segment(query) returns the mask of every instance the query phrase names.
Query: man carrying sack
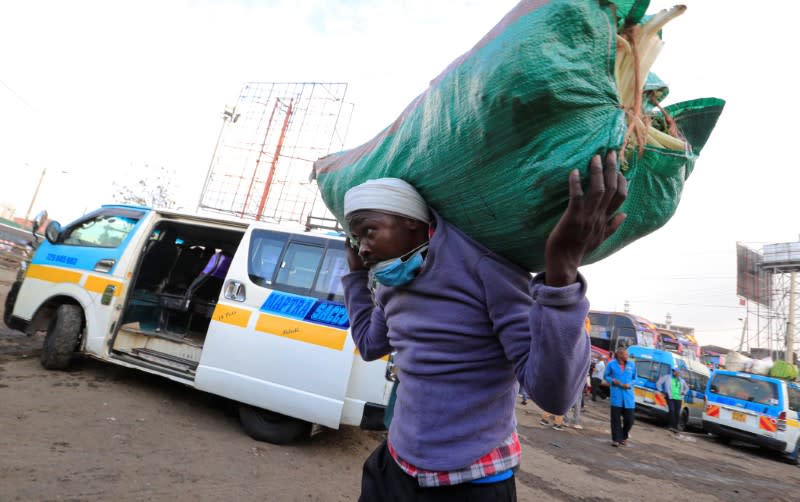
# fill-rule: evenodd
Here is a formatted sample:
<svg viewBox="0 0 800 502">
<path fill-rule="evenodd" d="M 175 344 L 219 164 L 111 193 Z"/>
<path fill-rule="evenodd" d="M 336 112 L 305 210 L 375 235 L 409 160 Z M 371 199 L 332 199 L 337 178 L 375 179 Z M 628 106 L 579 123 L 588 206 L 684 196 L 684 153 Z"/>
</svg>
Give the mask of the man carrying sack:
<svg viewBox="0 0 800 502">
<path fill-rule="evenodd" d="M 348 260 L 351 271 L 343 280 L 352 336 L 363 359 L 374 360 L 393 352 L 399 381 L 388 437 L 364 463 L 361 501 L 466 500 L 516 500 L 514 473 L 520 463 L 520 443 L 516 432 L 515 405 L 518 381 L 537 404 L 549 413 L 564 414 L 586 381 L 591 346 L 583 326 L 588 310 L 585 281 L 577 270 L 583 258 L 611 235 L 624 220 L 624 214 L 615 214 L 627 195 L 627 183 L 617 169 L 617 157 L 614 151 L 604 158 L 595 155 L 589 165 L 590 178 L 585 193 L 577 169 L 569 173 L 569 206 L 547 239 L 545 272 L 534 276 L 484 247 L 437 215 L 410 184 L 395 178 L 373 179 L 350 189 L 345 196 L 344 209 L 350 240 Z"/>
</svg>

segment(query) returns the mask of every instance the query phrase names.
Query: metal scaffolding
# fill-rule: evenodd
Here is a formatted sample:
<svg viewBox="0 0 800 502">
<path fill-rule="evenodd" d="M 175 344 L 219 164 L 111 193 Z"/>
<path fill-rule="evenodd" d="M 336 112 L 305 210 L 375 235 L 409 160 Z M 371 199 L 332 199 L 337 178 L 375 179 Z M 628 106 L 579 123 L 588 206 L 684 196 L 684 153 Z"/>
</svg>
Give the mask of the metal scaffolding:
<svg viewBox="0 0 800 502">
<path fill-rule="evenodd" d="M 800 291 L 797 284 L 797 274 L 800 270 L 800 243 L 786 243 L 784 244 L 768 244 L 758 251 L 757 275 L 761 278 L 761 282 L 767 286 L 766 294 L 762 301 L 748 301 L 746 316 L 743 320 L 742 335 L 739 350 L 756 351 L 763 355 L 768 355 L 777 360 L 786 358 L 786 346 L 791 345 L 795 353 L 800 349 L 800 334 L 796 320 L 800 311 Z"/>
<path fill-rule="evenodd" d="M 312 219 L 318 222 L 328 222 L 335 228 L 333 216 L 323 204 L 315 181 L 309 181 L 313 162 L 324 155 L 343 149 L 354 105 L 345 102 L 347 83 L 295 83 L 251 82 L 244 85 L 235 106 L 225 110 L 220 131 L 198 205 L 198 209 L 229 214 L 240 218 L 280 222 L 289 221 L 307 224 Z"/>
</svg>

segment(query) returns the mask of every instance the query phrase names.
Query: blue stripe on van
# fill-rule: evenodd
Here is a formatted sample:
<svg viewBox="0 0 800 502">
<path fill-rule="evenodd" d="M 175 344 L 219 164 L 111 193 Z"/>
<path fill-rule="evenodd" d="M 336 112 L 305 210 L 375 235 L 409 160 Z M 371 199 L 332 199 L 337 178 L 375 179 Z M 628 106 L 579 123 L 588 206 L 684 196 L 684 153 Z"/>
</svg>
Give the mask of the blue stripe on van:
<svg viewBox="0 0 800 502">
<path fill-rule="evenodd" d="M 337 302 L 326 301 L 299 295 L 273 291 L 260 308 L 261 311 L 331 327 L 343 329 L 349 329 L 349 319 L 344 304 Z"/>
</svg>

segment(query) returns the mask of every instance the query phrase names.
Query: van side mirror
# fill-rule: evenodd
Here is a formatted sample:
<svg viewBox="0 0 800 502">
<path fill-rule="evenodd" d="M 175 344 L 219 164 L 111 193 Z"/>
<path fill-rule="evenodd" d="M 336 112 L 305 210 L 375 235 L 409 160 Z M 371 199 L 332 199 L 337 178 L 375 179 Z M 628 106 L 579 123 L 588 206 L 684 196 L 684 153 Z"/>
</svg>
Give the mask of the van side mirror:
<svg viewBox="0 0 800 502">
<path fill-rule="evenodd" d="M 43 223 L 47 220 L 48 214 L 46 210 L 43 210 L 36 215 L 33 220 L 32 231 L 35 235 Z"/>
<path fill-rule="evenodd" d="M 48 241 L 52 244 L 56 244 L 58 241 L 62 231 L 61 226 L 57 221 L 51 221 L 47 226 L 45 230 L 45 236 Z"/>
</svg>

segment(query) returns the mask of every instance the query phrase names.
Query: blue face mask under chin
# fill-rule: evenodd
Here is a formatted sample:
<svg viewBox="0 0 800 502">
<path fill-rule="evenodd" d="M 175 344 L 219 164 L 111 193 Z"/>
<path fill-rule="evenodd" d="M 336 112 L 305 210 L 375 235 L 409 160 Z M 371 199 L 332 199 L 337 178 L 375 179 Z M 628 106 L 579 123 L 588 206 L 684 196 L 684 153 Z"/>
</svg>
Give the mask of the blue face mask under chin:
<svg viewBox="0 0 800 502">
<path fill-rule="evenodd" d="M 369 282 L 373 287 L 376 282 L 386 286 L 395 287 L 401 286 L 410 282 L 415 278 L 423 264 L 423 253 L 428 249 L 428 243 L 425 243 L 408 254 L 404 260 L 403 257 L 383 261 L 376 264 L 369 270 Z"/>
</svg>

